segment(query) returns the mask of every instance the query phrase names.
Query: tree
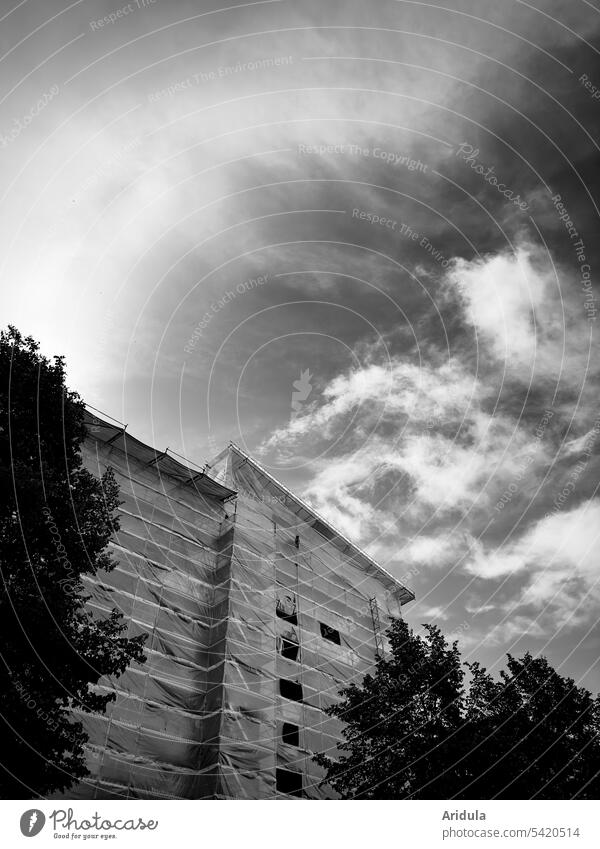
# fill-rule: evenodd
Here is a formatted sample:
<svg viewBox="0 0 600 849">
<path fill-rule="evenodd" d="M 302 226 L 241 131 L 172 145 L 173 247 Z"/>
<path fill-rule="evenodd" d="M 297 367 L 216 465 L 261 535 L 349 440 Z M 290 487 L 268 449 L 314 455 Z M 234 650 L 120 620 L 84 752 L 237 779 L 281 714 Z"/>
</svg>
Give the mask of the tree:
<svg viewBox="0 0 600 849">
<path fill-rule="evenodd" d="M 467 719 L 472 729 L 473 748 L 469 753 L 471 782 L 467 793 L 471 798 L 542 799 L 598 798 L 600 787 L 600 759 L 598 701 L 594 702 L 590 693 L 556 672 L 545 658 L 526 653 L 520 660 L 508 654 L 507 670 L 500 671 L 500 681 L 496 681 L 478 664 L 469 664 L 472 675 L 471 686 L 465 709 Z"/>
<path fill-rule="evenodd" d="M 426 625 L 424 638 L 417 635 L 398 619 L 389 629 L 390 657 L 376 660 L 375 674 L 365 676 L 361 685 L 351 685 L 340 691 L 341 701 L 327 711 L 346 723 L 337 761 L 322 753 L 314 759 L 326 769 L 325 780 L 344 798 L 430 798 L 449 799 L 498 798 L 597 798 L 599 787 L 600 745 L 600 699 L 592 700 L 591 694 L 554 670 L 545 658 L 534 658 L 528 652 L 521 660 L 508 655 L 507 668 L 496 681 L 479 663 L 468 664 L 470 679 L 468 688 L 464 688 L 464 675 L 456 642 L 450 647 L 438 628 Z"/>
<path fill-rule="evenodd" d="M 343 798 L 383 799 L 416 796 L 420 798 L 450 798 L 456 789 L 456 770 L 454 765 L 460 756 L 462 735 L 463 674 L 457 644 L 449 646 L 438 628 L 426 625 L 426 637 L 415 636 L 403 620 L 395 620 L 388 632 L 391 650 L 390 658 L 377 658 L 375 675 L 366 675 L 361 685 L 352 684 L 341 690 L 342 701 L 327 710 L 331 715 L 345 722 L 343 751 L 350 752 L 335 761 L 322 754 L 314 759 L 327 770 L 327 781 Z"/>
<path fill-rule="evenodd" d="M 0 750 L 0 794 L 2 798 L 43 797 L 67 788 L 87 774 L 83 748 L 87 736 L 72 710 L 103 711 L 115 695 L 100 692 L 96 686 L 101 676 L 122 674 L 132 661 L 144 663 L 143 637 L 126 638 L 126 625 L 116 609 L 104 617 L 87 609 L 84 578 L 117 565 L 105 548 L 119 526 L 115 513 L 119 503 L 118 487 L 111 469 L 99 480 L 83 467 L 80 446 L 85 437 L 84 406 L 78 395 L 66 388 L 64 358 L 56 357 L 52 363 L 40 354 L 38 344 L 12 327 L 0 334 L 0 722 L 3 744 Z"/>
</svg>

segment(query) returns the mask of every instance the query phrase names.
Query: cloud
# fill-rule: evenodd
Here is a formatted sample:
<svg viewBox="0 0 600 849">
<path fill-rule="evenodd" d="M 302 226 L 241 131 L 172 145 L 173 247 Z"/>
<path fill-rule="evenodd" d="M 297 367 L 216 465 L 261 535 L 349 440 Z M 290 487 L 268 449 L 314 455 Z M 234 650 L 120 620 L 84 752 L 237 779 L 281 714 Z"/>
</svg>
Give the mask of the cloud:
<svg viewBox="0 0 600 849">
<path fill-rule="evenodd" d="M 505 578 L 524 578 L 517 596 L 499 606 L 510 619 L 525 608 L 529 610 L 529 620 L 534 615 L 538 616 L 536 628 L 543 629 L 547 637 L 562 627 L 572 628 L 589 619 L 592 614 L 596 619 L 600 595 L 600 561 L 598 555 L 598 544 L 600 540 L 600 499 L 589 499 L 568 510 L 548 515 L 536 522 L 521 536 L 493 550 L 486 551 L 481 544 L 474 544 L 466 569 L 469 573 L 490 581 Z M 523 630 L 505 621 L 501 626 L 503 637 Z"/>
<path fill-rule="evenodd" d="M 574 288 L 561 298 L 553 269 L 530 245 L 522 244 L 513 255 L 502 252 L 472 261 L 455 260 L 440 289 L 456 306 L 455 317 L 477 332 L 479 358 L 474 364 L 470 351 L 445 354 L 432 341 L 418 353 L 385 355 L 382 344 L 362 345 L 360 364 L 332 377 L 320 388 L 319 399 L 263 442 L 263 451 L 285 458 L 303 456 L 312 475 L 303 490 L 314 506 L 398 575 L 410 569 L 482 578 L 502 589 L 498 597 L 471 600 L 470 609 L 485 615 L 488 640 L 502 642 L 524 633 L 539 639 L 557 627 L 581 624 L 593 613 L 592 599 L 600 601 L 595 585 L 598 566 L 593 547 L 600 530 L 600 502 L 589 501 L 590 489 L 571 494 L 573 507 L 544 516 L 555 488 L 569 472 L 574 456 L 589 448 L 593 434 L 588 407 L 583 406 L 569 424 L 579 436 L 560 446 L 566 423 L 565 409 L 557 403 L 551 415 L 516 407 L 514 411 L 498 404 L 498 389 L 506 375 L 526 386 L 539 386 L 563 371 L 572 377 L 586 357 L 585 317 Z M 570 360 L 562 358 L 567 334 L 579 336 L 578 344 L 569 346 Z M 507 490 L 512 495 L 502 511 L 493 508 Z M 493 633 L 488 620 L 500 616 Z"/>
<path fill-rule="evenodd" d="M 547 515 L 532 525 L 526 533 L 517 540 L 490 552 L 484 552 L 481 548 L 475 554 L 467 568 L 470 572 L 484 578 L 495 578 L 513 574 L 526 570 L 531 574 L 532 569 L 537 573 L 535 580 L 531 579 L 532 603 L 536 601 L 535 587 L 549 587 L 550 576 L 559 574 L 561 579 L 583 577 L 595 579 L 600 576 L 600 562 L 593 542 L 600 537 L 600 500 L 592 499 L 578 505 L 570 510 Z M 547 592 L 540 592 L 539 596 L 544 599 Z"/>
<path fill-rule="evenodd" d="M 521 247 L 515 255 L 503 254 L 470 261 L 457 258 L 447 280 L 457 288 L 464 301 L 467 318 L 489 345 L 493 353 L 500 359 L 515 360 L 520 366 L 532 364 L 536 351 L 535 317 L 548 297 L 550 282 L 547 277 L 534 272 L 529 253 Z"/>
<path fill-rule="evenodd" d="M 564 453 L 567 457 L 596 453 L 600 450 L 598 443 L 598 437 L 600 429 L 600 416 L 594 424 L 594 426 L 578 438 L 572 440 L 565 444 L 563 449 Z"/>
<path fill-rule="evenodd" d="M 446 565 L 460 557 L 465 550 L 466 534 L 447 532 L 441 532 L 434 536 L 423 534 L 417 536 L 404 546 L 402 550 L 402 559 L 411 564 L 420 564 L 429 568 L 434 568 Z"/>
<path fill-rule="evenodd" d="M 562 372 L 566 377 L 580 379 L 586 371 L 589 343 L 589 328 L 580 293 L 570 272 L 555 267 L 545 253 L 530 244 L 522 243 L 512 252 L 503 252 L 471 260 L 456 259 L 446 278 L 446 286 L 462 303 L 465 319 L 477 332 L 478 352 L 484 357 L 492 357 L 502 365 L 507 375 L 527 384 L 534 378 L 556 380 Z"/>
<path fill-rule="evenodd" d="M 448 617 L 448 608 L 437 605 L 434 606 L 419 608 L 418 613 L 419 617 L 429 622 L 437 620 L 446 620 Z"/>
<path fill-rule="evenodd" d="M 330 435 L 343 418 L 352 413 L 355 419 L 359 416 L 363 429 L 368 428 L 368 424 L 401 416 L 403 421 L 410 419 L 415 422 L 454 420 L 469 404 L 477 385 L 458 363 L 451 360 L 435 368 L 424 365 L 420 367 L 399 359 L 383 364 L 371 363 L 334 378 L 323 388 L 322 395 L 326 402 L 318 408 L 310 410 L 274 432 L 264 444 L 261 450 L 296 443 L 301 437 L 318 430 L 326 436 Z"/>
<path fill-rule="evenodd" d="M 526 614 L 520 614 L 516 615 L 513 613 L 507 621 L 505 621 L 494 627 L 489 627 L 484 630 L 477 641 L 478 646 L 486 643 L 493 646 L 504 645 L 513 641 L 517 641 L 523 638 L 528 638 L 543 639 L 548 636 L 548 632 L 539 621 Z"/>
<path fill-rule="evenodd" d="M 590 269 L 598 266 L 591 187 L 600 112 L 579 79 L 595 57 L 575 33 L 595 40 L 600 22 L 586 4 L 546 0 L 543 12 L 525 3 L 461 0 L 461 4 L 379 4 L 376 15 L 366 3 L 263 4 L 206 11 L 197 1 L 182 0 L 136 15 L 94 34 L 82 4 L 61 17 L 43 67 L 33 38 L 7 58 L 7 73 L 18 85 L 2 106 L 1 132 L 33 105 L 48 81 L 66 81 L 48 109 L 3 153 L 9 177 L 2 214 L 3 304 L 12 321 L 39 338 L 47 351 L 67 353 L 71 381 L 89 402 L 129 422 L 132 431 L 160 446 L 180 437 L 182 453 L 203 458 L 208 436 L 242 442 L 254 453 L 257 441 L 293 490 L 302 490 L 333 523 L 408 582 L 442 581 L 454 614 L 462 606 L 460 581 L 470 581 L 468 600 L 486 615 L 505 615 L 505 635 L 546 633 L 571 614 L 594 616 L 593 563 L 583 554 L 576 570 L 568 559 L 586 539 L 576 510 L 594 495 L 600 460 L 591 456 L 579 478 L 570 481 L 571 465 L 588 449 L 597 412 L 599 359 L 591 344 L 578 256 L 550 195 L 559 192 L 583 240 Z M 522 214 L 455 153 L 462 141 L 481 151 L 477 158 L 528 201 L 533 217 Z M 189 357 L 184 345 L 213 304 L 242 281 L 267 272 L 270 283 L 220 308 Z M 557 492 L 577 483 L 561 513 L 584 535 L 556 559 L 569 525 L 543 518 Z M 313 391 L 290 422 L 291 382 L 309 367 Z M 290 54 L 291 63 L 222 75 L 218 69 Z M 6 22 L 8 41 L 21 39 L 24 11 L 17 6 Z M 393 231 L 352 216 L 355 207 L 398 222 Z M 412 172 L 394 161 L 399 155 L 421 160 L 427 169 Z M 541 439 L 534 439 L 545 406 L 554 411 Z M 333 151 L 307 153 L 307 146 L 329 146 Z M 495 598 L 476 598 L 482 586 Z M 494 504 L 509 492 L 501 512 Z M 100 18 L 109 0 L 98 0 Z"/>
<path fill-rule="evenodd" d="M 266 442 L 263 450 L 307 447 L 337 437 L 336 447 L 313 465 L 314 474 L 305 492 L 321 510 L 339 519 L 346 510 L 358 524 L 354 533 L 373 533 L 377 539 L 399 508 L 416 518 L 429 514 L 463 511 L 475 506 L 488 508 L 506 481 L 518 473 L 524 456 L 528 456 L 530 476 L 546 459 L 543 445 L 506 415 L 486 412 L 486 389 L 455 359 L 438 365 L 422 363 L 418 366 L 397 358 L 385 366 L 371 363 L 334 378 L 322 389 L 323 402 L 276 431 Z"/>
</svg>

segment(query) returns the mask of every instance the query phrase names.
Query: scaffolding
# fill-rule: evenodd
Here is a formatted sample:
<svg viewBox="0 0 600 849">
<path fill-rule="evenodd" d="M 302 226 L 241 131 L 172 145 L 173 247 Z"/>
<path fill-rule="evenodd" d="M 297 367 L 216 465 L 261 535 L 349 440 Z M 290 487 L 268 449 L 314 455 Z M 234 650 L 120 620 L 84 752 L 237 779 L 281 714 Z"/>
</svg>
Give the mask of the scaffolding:
<svg viewBox="0 0 600 849">
<path fill-rule="evenodd" d="M 105 714 L 79 714 L 90 739 L 87 751 L 90 774 L 67 798 L 332 798 L 333 790 L 320 784 L 324 774 L 311 758 L 318 752 L 333 754 L 341 739 L 342 724 L 324 711 L 339 699 L 339 688 L 362 679 L 385 649 L 382 620 L 389 622 L 414 595 L 233 444 L 203 470 L 133 439 L 123 427 L 90 414 L 83 462 L 97 475 L 111 465 L 121 487 L 121 529 L 110 547 L 119 564 L 112 572 L 87 579 L 90 608 L 103 617 L 116 607 L 129 622 L 129 635 L 148 633 L 146 665 L 133 664 L 121 677 L 101 680 L 99 689 L 117 694 Z"/>
<path fill-rule="evenodd" d="M 376 597 L 369 598 L 371 612 L 377 657 L 383 658 L 385 649 L 383 638 L 381 631 L 381 625 L 378 606 Z"/>
</svg>

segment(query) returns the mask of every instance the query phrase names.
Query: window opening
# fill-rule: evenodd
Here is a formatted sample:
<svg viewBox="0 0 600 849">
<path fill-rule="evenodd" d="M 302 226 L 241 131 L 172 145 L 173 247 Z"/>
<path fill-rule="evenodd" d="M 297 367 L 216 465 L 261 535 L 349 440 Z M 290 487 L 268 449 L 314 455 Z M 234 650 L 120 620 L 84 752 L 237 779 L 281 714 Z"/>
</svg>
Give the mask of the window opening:
<svg viewBox="0 0 600 849">
<path fill-rule="evenodd" d="M 281 696 L 291 700 L 301 702 L 303 699 L 303 692 L 302 685 L 298 682 L 287 679 L 279 679 L 280 691 Z"/>
<path fill-rule="evenodd" d="M 320 627 L 321 636 L 325 639 L 330 641 L 340 646 L 340 636 L 339 631 L 329 626 L 324 623 L 319 623 Z"/>
<path fill-rule="evenodd" d="M 302 792 L 302 774 L 300 773 L 285 769 L 277 768 L 276 771 L 276 788 L 278 792 L 295 796 L 301 796 Z"/>
<path fill-rule="evenodd" d="M 296 747 L 299 747 L 299 726 L 284 721 L 282 731 L 282 740 L 285 744 Z"/>
</svg>

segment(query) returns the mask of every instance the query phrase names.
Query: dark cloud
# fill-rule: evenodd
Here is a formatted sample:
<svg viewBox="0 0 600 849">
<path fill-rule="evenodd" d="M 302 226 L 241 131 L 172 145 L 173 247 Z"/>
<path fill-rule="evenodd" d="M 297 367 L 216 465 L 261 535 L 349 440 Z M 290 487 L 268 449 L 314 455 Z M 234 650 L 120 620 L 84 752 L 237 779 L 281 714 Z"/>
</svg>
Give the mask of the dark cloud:
<svg viewBox="0 0 600 849">
<path fill-rule="evenodd" d="M 14 285 L 2 295 L 7 314 L 49 350 L 67 353 L 73 382 L 94 405 L 128 421 L 133 433 L 204 460 L 228 437 L 241 442 L 315 503 L 418 591 L 420 610 L 438 617 L 490 665 L 527 632 L 527 645 L 550 650 L 558 663 L 581 641 L 571 673 L 583 677 L 596 659 L 594 526 L 597 510 L 598 442 L 591 438 L 598 414 L 598 355 L 593 311 L 598 305 L 597 166 L 600 113 L 600 18 L 588 2 L 444 0 L 437 2 L 319 2 L 236 4 L 159 1 L 98 29 L 90 24 L 115 10 L 108 0 L 74 6 L 51 0 L 41 13 L 19 5 L 3 22 L 4 69 L 0 127 L 5 167 L 2 197 L 3 272 Z M 299 412 L 291 408 L 294 382 L 306 375 L 307 396 Z M 54 83 L 60 93 L 19 129 L 44 92 Z"/>
</svg>

